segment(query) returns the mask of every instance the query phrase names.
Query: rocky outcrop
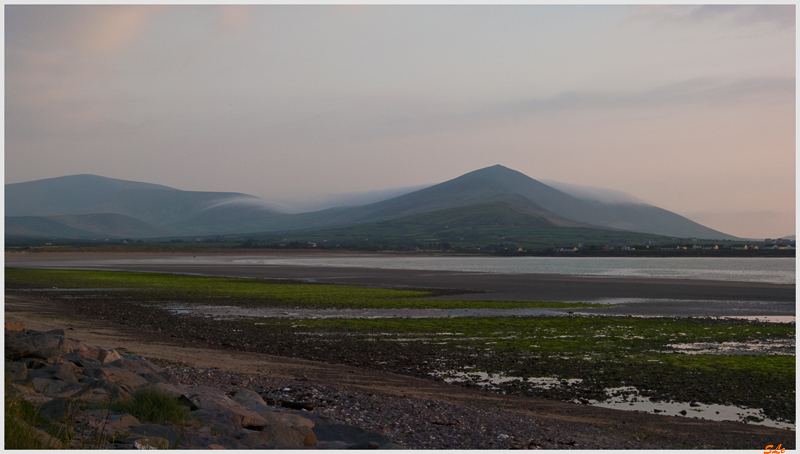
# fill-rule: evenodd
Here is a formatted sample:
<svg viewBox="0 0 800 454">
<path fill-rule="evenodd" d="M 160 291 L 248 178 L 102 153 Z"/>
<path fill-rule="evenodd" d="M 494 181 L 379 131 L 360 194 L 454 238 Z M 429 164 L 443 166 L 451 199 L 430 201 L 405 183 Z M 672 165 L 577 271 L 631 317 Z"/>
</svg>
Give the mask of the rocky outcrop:
<svg viewBox="0 0 800 454">
<path fill-rule="evenodd" d="M 33 435 L 43 446 L 54 448 L 162 449 L 167 448 L 200 449 L 346 449 L 397 448 L 385 435 L 346 425 L 306 410 L 288 410 L 271 406 L 255 391 L 243 388 L 230 396 L 219 390 L 203 386 L 187 386 L 145 358 L 134 355 L 122 355 L 113 349 L 86 346 L 79 341 L 66 337 L 64 330 L 41 331 L 29 330 L 17 323 L 5 323 L 5 372 L 10 384 L 5 389 L 36 407 L 44 422 L 30 428 Z M 173 425 L 157 424 L 120 411 L 113 411 L 115 401 L 128 401 L 144 390 L 154 391 L 185 407 L 188 417 L 185 422 Z"/>
</svg>

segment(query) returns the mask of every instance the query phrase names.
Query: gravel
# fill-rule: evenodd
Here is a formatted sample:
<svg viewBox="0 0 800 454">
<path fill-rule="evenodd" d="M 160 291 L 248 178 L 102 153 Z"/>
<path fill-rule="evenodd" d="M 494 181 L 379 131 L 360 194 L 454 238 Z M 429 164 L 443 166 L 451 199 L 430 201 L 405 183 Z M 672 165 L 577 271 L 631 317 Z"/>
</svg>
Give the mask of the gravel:
<svg viewBox="0 0 800 454">
<path fill-rule="evenodd" d="M 314 404 L 314 413 L 332 418 L 342 423 L 385 434 L 394 442 L 410 449 L 611 449 L 615 448 L 646 449 L 662 448 L 629 437 L 613 436 L 588 426 L 549 420 L 545 421 L 521 414 L 485 407 L 457 405 L 434 400 L 362 392 L 315 383 L 306 379 L 284 379 L 260 375 L 245 374 L 215 369 L 196 368 L 175 362 L 152 359 L 169 373 L 174 374 L 182 383 L 213 387 L 232 395 L 241 388 L 251 389 L 259 393 L 269 405 L 280 406 L 280 401 L 309 402 Z"/>
</svg>

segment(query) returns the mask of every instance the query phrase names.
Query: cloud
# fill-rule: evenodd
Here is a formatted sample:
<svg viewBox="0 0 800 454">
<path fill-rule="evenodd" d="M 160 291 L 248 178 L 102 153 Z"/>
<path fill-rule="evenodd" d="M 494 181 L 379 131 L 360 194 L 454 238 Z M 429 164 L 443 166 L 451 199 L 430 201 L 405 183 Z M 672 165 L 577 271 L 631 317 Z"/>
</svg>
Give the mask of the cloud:
<svg viewBox="0 0 800 454">
<path fill-rule="evenodd" d="M 128 5 L 76 6 L 72 5 L 11 5 L 6 7 L 6 33 L 7 45 L 19 48 L 47 48 L 54 52 L 66 52 L 78 55 L 107 55 L 125 50 L 132 42 L 145 34 L 153 18 L 167 7 L 160 6 Z"/>
<path fill-rule="evenodd" d="M 795 98 L 795 80 L 791 78 L 749 78 L 727 83 L 712 79 L 692 79 L 643 91 L 633 92 L 569 91 L 550 98 L 538 98 L 512 102 L 499 106 L 496 110 L 513 115 L 526 115 L 563 110 L 600 110 L 638 107 L 662 107 L 676 105 L 729 103 L 756 96 L 776 96 L 791 102 Z"/>
<path fill-rule="evenodd" d="M 545 179 L 539 179 L 539 181 L 558 190 L 578 198 L 592 200 L 612 204 L 645 204 L 645 202 L 635 196 L 625 192 L 611 189 L 581 185 Z"/>
<path fill-rule="evenodd" d="M 793 28 L 795 24 L 795 5 L 649 5 L 638 8 L 630 20 L 634 22 L 643 21 L 667 24 L 689 25 L 694 24 L 707 24 L 711 22 L 726 22 L 741 26 L 759 26 L 766 25 L 775 27 L 779 29 Z"/>
</svg>

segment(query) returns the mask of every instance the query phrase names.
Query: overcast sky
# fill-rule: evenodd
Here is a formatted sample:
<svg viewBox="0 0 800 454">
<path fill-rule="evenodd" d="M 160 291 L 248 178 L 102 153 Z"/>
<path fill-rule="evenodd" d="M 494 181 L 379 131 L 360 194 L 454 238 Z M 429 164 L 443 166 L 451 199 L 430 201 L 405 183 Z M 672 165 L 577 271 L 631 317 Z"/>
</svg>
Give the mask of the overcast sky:
<svg viewBox="0 0 800 454">
<path fill-rule="evenodd" d="M 59 6 L 5 5 L 5 181 L 11 183 L 82 173 L 168 185 L 179 189 L 243 192 L 274 201 L 312 202 L 337 194 L 438 183 L 482 167 L 501 164 L 536 178 L 622 191 L 726 233 L 747 237 L 774 237 L 795 234 L 795 6 Z"/>
</svg>

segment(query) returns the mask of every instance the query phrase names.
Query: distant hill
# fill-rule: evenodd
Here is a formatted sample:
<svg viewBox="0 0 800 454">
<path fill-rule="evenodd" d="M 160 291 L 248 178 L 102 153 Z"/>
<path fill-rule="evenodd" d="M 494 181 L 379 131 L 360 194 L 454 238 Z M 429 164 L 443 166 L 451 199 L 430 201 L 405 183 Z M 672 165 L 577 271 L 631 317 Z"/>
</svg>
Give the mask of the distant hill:
<svg viewBox="0 0 800 454">
<path fill-rule="evenodd" d="M 89 234 L 141 238 L 200 235 L 240 234 L 338 229 L 385 222 L 403 217 L 405 223 L 439 225 L 446 223 L 473 226 L 513 225 L 517 227 L 546 228 L 606 229 L 689 238 L 714 239 L 736 239 L 731 236 L 711 229 L 671 212 L 643 203 L 612 203 L 572 196 L 511 169 L 498 165 L 471 172 L 454 179 L 400 196 L 367 205 L 342 207 L 297 214 L 286 214 L 267 208 L 265 202 L 248 194 L 220 192 L 183 191 L 165 186 L 86 175 L 78 175 L 6 185 L 6 235 L 63 235 L 68 238 L 87 238 Z"/>
<path fill-rule="evenodd" d="M 235 220 L 246 212 L 250 218 L 263 220 L 280 214 L 256 203 L 261 199 L 241 193 L 184 191 L 160 185 L 122 180 L 90 175 L 69 176 L 5 185 L 5 203 L 6 228 L 7 234 L 11 232 L 26 232 L 32 236 L 46 233 L 50 236 L 62 232 L 65 237 L 83 238 L 90 236 L 136 237 L 140 238 L 183 235 L 188 234 L 212 234 L 231 226 L 235 232 L 242 232 L 235 228 Z M 234 201 L 244 204 L 250 202 L 249 208 L 235 210 L 234 220 L 220 220 L 222 216 L 213 214 L 227 211 L 221 206 Z M 36 226 L 47 227 L 44 231 L 37 230 Z M 43 218 L 47 220 L 35 220 L 31 217 Z"/>
</svg>

